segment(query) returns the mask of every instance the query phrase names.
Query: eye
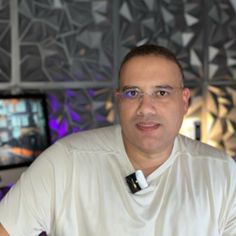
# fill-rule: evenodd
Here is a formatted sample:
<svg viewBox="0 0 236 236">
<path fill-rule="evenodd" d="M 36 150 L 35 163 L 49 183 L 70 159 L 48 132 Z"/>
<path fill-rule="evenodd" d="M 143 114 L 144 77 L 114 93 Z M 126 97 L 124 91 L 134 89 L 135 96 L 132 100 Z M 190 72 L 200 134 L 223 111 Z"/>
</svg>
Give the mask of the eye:
<svg viewBox="0 0 236 236">
<path fill-rule="evenodd" d="M 167 89 L 159 89 L 155 91 L 154 90 L 154 95 L 157 97 L 164 97 L 169 96 L 171 91 Z"/>
<path fill-rule="evenodd" d="M 127 89 L 122 92 L 122 97 L 126 99 L 133 99 L 138 98 L 138 97 L 140 93 L 137 89 Z"/>
</svg>

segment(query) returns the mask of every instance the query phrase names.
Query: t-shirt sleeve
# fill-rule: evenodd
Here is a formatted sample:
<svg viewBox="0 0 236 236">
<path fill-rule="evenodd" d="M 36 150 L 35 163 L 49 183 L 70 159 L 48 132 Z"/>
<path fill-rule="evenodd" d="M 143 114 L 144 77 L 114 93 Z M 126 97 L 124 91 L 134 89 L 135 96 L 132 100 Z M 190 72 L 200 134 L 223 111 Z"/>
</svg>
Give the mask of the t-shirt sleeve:
<svg viewBox="0 0 236 236">
<path fill-rule="evenodd" d="M 228 219 L 227 220 L 224 231 L 222 235 L 223 236 L 235 236 L 236 234 L 236 205 L 235 203 L 233 207 L 232 205 L 232 207 L 229 211 Z"/>
<path fill-rule="evenodd" d="M 231 184 L 230 185 L 228 199 L 225 204 L 227 205 L 226 210 L 224 226 L 224 230 L 222 234 L 222 236 L 235 236 L 236 234 L 236 166 L 234 161 L 232 159 L 231 162 L 233 162 L 231 166 L 232 167 L 229 171 L 230 181 Z"/>
<path fill-rule="evenodd" d="M 27 171 L 22 174 L 20 179 L 10 190 L 0 203 L 0 221 L 11 236 L 24 236 L 37 235 L 44 231 L 50 232 L 50 227 L 53 217 L 53 207 L 54 197 L 53 193 L 54 171 L 53 165 L 47 157 L 53 154 L 51 150 L 46 151 L 37 158 L 27 170 Z"/>
</svg>

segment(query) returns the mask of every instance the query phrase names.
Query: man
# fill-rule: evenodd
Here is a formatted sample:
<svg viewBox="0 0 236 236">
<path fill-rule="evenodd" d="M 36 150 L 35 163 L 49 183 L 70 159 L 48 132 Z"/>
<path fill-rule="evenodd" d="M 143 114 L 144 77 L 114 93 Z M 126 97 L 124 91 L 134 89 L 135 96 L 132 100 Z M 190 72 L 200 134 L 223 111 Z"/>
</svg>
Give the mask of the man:
<svg viewBox="0 0 236 236">
<path fill-rule="evenodd" d="M 154 45 L 143 45 L 132 50 L 125 58 L 121 66 L 119 76 L 119 87 L 116 92 L 120 121 L 119 125 L 73 134 L 59 141 L 44 152 L 31 166 L 0 204 L 1 236 L 10 235 L 35 235 L 44 230 L 50 235 L 108 236 L 112 235 L 139 236 L 236 236 L 236 167 L 234 161 L 223 153 L 211 147 L 178 134 L 184 116 L 187 111 L 190 93 L 188 89 L 183 87 L 183 75 L 181 67 L 175 57 L 168 49 Z"/>
</svg>

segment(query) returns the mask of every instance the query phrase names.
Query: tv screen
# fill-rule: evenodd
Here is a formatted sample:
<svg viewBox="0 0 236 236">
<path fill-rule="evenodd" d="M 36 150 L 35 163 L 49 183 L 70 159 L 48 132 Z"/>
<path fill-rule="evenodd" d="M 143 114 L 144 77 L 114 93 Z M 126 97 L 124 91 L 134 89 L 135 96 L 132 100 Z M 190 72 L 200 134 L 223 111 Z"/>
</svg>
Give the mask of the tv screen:
<svg viewBox="0 0 236 236">
<path fill-rule="evenodd" d="M 49 146 L 49 134 L 46 103 L 45 95 L 39 94 L 29 95 L 23 94 L 25 95 L 12 95 L 0 96 L 0 187 L 9 184 L 14 183 L 26 166 L 30 165 L 39 154 Z"/>
</svg>

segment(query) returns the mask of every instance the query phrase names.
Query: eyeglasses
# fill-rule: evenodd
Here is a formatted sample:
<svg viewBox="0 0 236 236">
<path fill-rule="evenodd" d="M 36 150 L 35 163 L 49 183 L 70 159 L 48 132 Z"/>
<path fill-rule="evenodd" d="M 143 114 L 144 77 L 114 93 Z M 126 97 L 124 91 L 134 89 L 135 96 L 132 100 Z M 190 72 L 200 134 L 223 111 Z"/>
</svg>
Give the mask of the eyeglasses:
<svg viewBox="0 0 236 236">
<path fill-rule="evenodd" d="M 173 98 L 175 93 L 182 90 L 184 88 L 182 87 L 172 87 L 168 85 L 169 86 L 157 86 L 150 92 L 145 92 L 140 89 L 141 88 L 135 87 L 126 87 L 121 91 L 118 90 L 117 93 L 122 100 L 127 101 L 139 101 L 143 98 L 145 94 L 149 96 L 155 100 L 165 101 L 169 100 Z"/>
</svg>

